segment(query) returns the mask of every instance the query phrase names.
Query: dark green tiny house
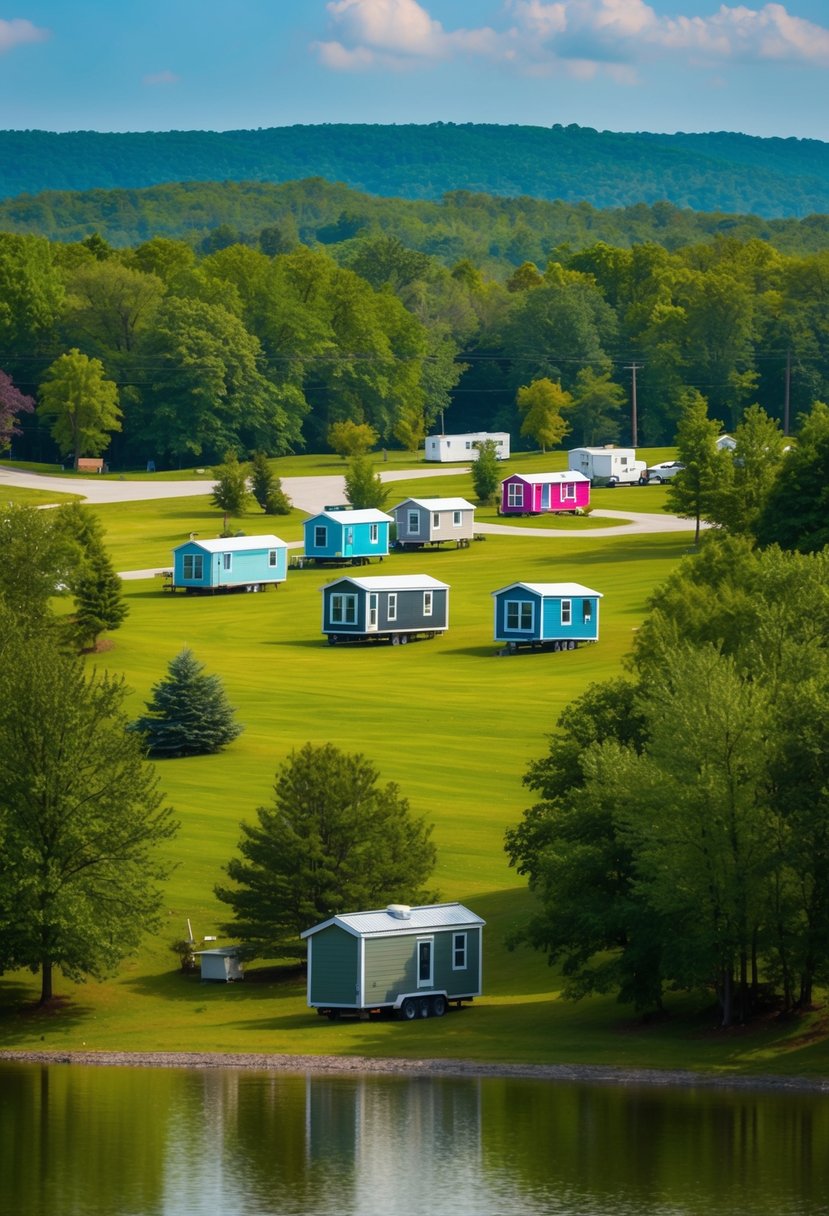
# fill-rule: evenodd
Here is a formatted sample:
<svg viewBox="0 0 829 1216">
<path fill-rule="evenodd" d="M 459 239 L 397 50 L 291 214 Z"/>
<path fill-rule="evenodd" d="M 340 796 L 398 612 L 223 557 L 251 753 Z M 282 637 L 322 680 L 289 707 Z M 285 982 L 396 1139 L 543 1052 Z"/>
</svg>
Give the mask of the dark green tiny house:
<svg viewBox="0 0 829 1216">
<path fill-rule="evenodd" d="M 393 904 L 384 909 L 335 916 L 301 933 L 307 944 L 308 1005 L 331 1018 L 346 1015 L 374 1014 L 396 1012 L 402 1019 L 443 1015 L 451 1002 L 460 1003 L 481 995 L 483 920 L 458 902 L 416 907 Z"/>
</svg>

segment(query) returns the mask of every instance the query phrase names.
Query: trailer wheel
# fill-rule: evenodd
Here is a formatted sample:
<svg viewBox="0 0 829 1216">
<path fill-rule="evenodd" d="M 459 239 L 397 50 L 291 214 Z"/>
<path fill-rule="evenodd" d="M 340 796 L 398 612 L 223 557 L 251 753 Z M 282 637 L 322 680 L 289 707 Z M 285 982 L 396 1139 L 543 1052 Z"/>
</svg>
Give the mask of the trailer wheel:
<svg viewBox="0 0 829 1216">
<path fill-rule="evenodd" d="M 437 994 L 432 999 L 432 1015 L 436 1017 L 441 1017 L 445 1015 L 448 1006 L 446 998 L 441 994 Z"/>
<path fill-rule="evenodd" d="M 327 639 L 329 645 L 335 645 L 338 640 L 337 635 L 329 634 Z"/>
<path fill-rule="evenodd" d="M 395 634 L 391 639 L 392 645 L 396 646 L 400 644 L 400 637 Z"/>
<path fill-rule="evenodd" d="M 401 1004 L 398 1015 L 401 1020 L 414 1020 L 417 1015 L 417 1006 L 415 1001 L 411 998 L 406 998 Z"/>
<path fill-rule="evenodd" d="M 421 998 L 418 1003 L 418 1013 L 421 1018 L 428 1018 L 430 1011 L 430 1002 L 428 998 Z"/>
<path fill-rule="evenodd" d="M 408 643 L 409 639 L 407 634 L 402 634 L 400 637 L 400 644 L 405 645 Z"/>
</svg>

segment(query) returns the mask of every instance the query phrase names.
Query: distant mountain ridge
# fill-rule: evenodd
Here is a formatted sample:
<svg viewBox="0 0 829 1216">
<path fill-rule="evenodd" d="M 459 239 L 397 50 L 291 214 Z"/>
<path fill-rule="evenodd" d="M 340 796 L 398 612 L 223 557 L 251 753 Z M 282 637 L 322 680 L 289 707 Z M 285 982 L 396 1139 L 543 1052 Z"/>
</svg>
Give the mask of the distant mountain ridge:
<svg viewBox="0 0 829 1216">
<path fill-rule="evenodd" d="M 223 132 L 185 131 L 133 133 L 0 131 L 0 199 L 52 190 L 131 189 L 182 181 L 284 182 L 318 176 L 373 195 L 429 200 L 457 190 L 570 202 L 586 201 L 598 209 L 664 201 L 685 208 L 772 217 L 795 217 L 829 212 L 829 144 L 820 141 L 754 137 L 724 132 L 701 134 L 618 133 L 571 125 L 549 127 L 438 123 L 427 125 L 325 124 Z"/>
</svg>

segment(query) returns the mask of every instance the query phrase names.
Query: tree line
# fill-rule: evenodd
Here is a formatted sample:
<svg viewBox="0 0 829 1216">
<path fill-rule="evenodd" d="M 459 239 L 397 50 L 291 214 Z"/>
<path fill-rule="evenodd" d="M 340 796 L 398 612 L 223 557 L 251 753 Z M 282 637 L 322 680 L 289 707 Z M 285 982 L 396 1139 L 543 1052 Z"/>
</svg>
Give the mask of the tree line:
<svg viewBox="0 0 829 1216">
<path fill-rule="evenodd" d="M 361 234 L 325 247 L 297 243 L 278 253 L 235 242 L 200 253 L 184 242 L 155 237 L 129 249 L 114 249 L 97 234 L 72 244 L 0 232 L 0 443 L 15 429 L 14 454 L 27 460 L 106 454 L 112 467 L 172 466 L 221 460 L 229 452 L 325 450 L 332 425 L 348 421 L 371 427 L 381 443 L 417 450 L 439 419 L 455 430 L 500 429 L 529 441 L 526 389 L 545 379 L 565 396 L 568 443 L 585 444 L 631 441 L 631 371 L 637 369 L 639 440 L 649 445 L 673 442 L 686 392 L 699 391 L 726 428 L 733 429 L 753 404 L 790 430 L 816 400 L 829 399 L 829 339 L 823 302 L 829 254 L 786 255 L 764 241 L 727 237 L 670 251 L 652 242 L 624 248 L 599 241 L 577 250 L 563 244 L 542 266 L 528 260 L 500 279 L 464 258 L 449 265 L 384 233 Z"/>
</svg>

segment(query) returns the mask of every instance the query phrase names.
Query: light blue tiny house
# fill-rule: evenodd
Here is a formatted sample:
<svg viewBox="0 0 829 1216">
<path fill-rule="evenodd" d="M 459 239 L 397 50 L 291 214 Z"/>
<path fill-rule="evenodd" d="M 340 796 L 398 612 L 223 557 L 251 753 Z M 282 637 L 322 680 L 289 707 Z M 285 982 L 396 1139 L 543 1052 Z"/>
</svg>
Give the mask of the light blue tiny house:
<svg viewBox="0 0 829 1216">
<path fill-rule="evenodd" d="M 517 582 L 492 593 L 495 601 L 495 640 L 504 644 L 512 652 L 524 646 L 557 650 L 573 649 L 581 642 L 596 642 L 599 636 L 599 602 L 603 594 L 577 583 L 541 583 Z"/>
<path fill-rule="evenodd" d="M 344 575 L 321 588 L 323 598 L 322 633 L 327 634 L 329 644 L 353 641 L 389 641 L 394 645 L 403 644 L 418 637 L 432 637 L 448 628 L 449 586 L 428 575 L 371 576 L 364 577 Z"/>
<path fill-rule="evenodd" d="M 167 585 L 173 591 L 182 589 L 188 592 L 209 592 L 239 590 L 262 590 L 285 581 L 287 570 L 287 544 L 273 534 L 201 540 L 193 538 L 175 547 L 173 551 L 173 571 Z"/>
<path fill-rule="evenodd" d="M 381 560 L 389 554 L 389 530 L 393 518 L 389 515 L 376 509 L 346 509 L 342 510 L 325 510 L 307 519 L 304 524 L 305 558 L 321 563 L 349 562 L 354 565 L 363 565 L 375 558 Z"/>
<path fill-rule="evenodd" d="M 459 1005 L 482 994 L 482 953 L 484 920 L 457 902 L 415 907 L 392 903 L 386 909 L 333 916 L 300 934 L 307 943 L 307 1004 L 332 1020 L 343 1015 L 396 1015 L 405 1020 L 429 1016 L 443 1016 L 452 1001 Z"/>
</svg>

